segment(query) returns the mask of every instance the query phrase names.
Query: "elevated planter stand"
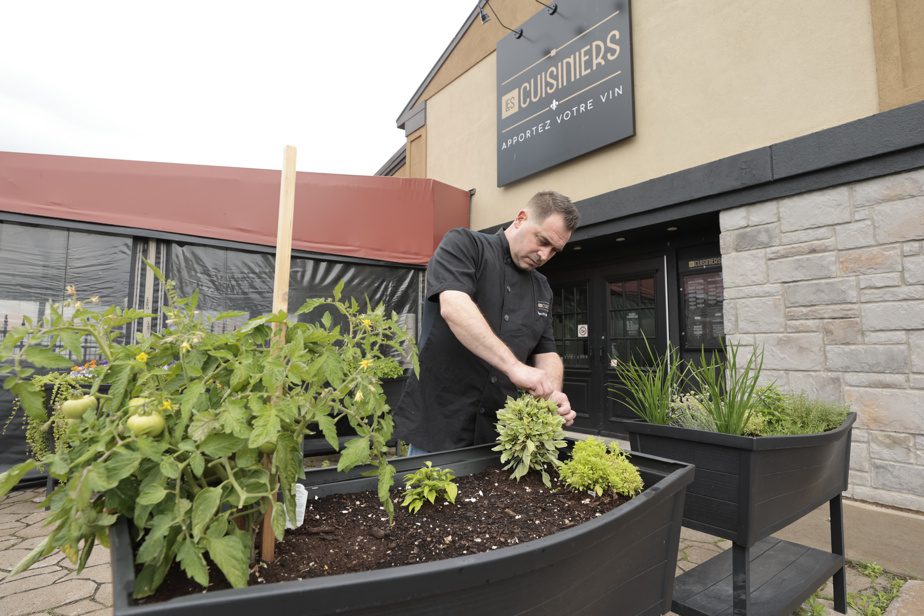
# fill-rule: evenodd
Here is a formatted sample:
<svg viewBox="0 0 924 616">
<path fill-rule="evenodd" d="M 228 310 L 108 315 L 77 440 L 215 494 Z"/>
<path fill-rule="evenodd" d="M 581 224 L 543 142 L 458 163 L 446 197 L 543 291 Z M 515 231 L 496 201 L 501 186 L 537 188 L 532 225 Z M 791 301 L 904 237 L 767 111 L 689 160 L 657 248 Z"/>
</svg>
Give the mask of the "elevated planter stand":
<svg viewBox="0 0 924 616">
<path fill-rule="evenodd" d="M 115 616 L 140 615 L 200 616 L 213 613 L 225 616 L 251 616 L 258 613 L 329 615 L 432 615 L 451 616 L 528 614 L 533 615 L 658 615 L 670 610 L 685 489 L 694 476 L 692 466 L 635 452 L 630 458 L 640 469 L 646 487 L 641 495 L 602 516 L 545 538 L 484 553 L 400 567 L 192 595 L 150 605 L 133 605 L 131 598 L 134 570 L 128 527 L 123 520 L 110 532 Z M 443 468 L 453 468 L 457 475 L 470 474 L 498 464 L 498 454 L 485 445 L 393 461 L 398 471 L 397 478 L 422 466 L 424 458 Z M 316 469 L 308 472 L 309 497 L 374 489 L 376 479 L 360 477 L 361 469 L 345 475 L 332 469 Z"/>
<path fill-rule="evenodd" d="M 632 450 L 692 463 L 696 468 L 696 477 L 687 490 L 683 518 L 683 526 L 733 541 L 732 548 L 676 578 L 672 610 L 682 616 L 744 615 L 788 615 L 833 575 L 835 609 L 846 614 L 844 539 L 841 495 L 848 483 L 851 430 L 857 414 L 851 413 L 839 428 L 821 434 L 773 437 L 743 437 L 630 421 L 621 423 L 628 433 Z M 773 532 L 780 530 L 825 503 L 829 502 L 831 522 L 831 552 L 827 552 L 770 537 Z"/>
</svg>

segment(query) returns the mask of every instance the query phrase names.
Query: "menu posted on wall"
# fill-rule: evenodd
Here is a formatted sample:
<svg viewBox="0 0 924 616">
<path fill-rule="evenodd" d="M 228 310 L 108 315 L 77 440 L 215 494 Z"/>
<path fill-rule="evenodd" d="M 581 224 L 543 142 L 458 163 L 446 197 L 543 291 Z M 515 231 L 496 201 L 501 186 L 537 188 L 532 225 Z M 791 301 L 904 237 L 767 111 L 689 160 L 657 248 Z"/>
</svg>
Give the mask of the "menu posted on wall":
<svg viewBox="0 0 924 616">
<path fill-rule="evenodd" d="M 511 33 L 497 44 L 497 185 L 501 186 L 633 135 L 635 135 L 629 0 L 586 0 L 581 2 L 559 3 L 556 13 L 550 16 L 544 9 L 522 24 L 523 34 L 519 39 Z"/>
<path fill-rule="evenodd" d="M 683 291 L 684 345 L 686 349 L 719 348 L 724 334 L 723 297 L 723 288 L 721 272 L 683 275 L 682 287 Z"/>
</svg>

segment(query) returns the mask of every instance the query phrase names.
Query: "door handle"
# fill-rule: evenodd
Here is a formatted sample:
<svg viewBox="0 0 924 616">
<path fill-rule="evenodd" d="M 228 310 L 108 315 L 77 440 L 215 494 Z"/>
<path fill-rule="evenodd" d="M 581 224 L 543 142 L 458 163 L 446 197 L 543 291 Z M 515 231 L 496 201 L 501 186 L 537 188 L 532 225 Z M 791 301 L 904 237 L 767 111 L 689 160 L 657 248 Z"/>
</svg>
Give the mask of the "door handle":
<svg viewBox="0 0 924 616">
<path fill-rule="evenodd" d="M 605 353 L 606 339 L 605 335 L 601 335 L 599 350 L 599 360 L 601 363 L 605 363 Z"/>
</svg>

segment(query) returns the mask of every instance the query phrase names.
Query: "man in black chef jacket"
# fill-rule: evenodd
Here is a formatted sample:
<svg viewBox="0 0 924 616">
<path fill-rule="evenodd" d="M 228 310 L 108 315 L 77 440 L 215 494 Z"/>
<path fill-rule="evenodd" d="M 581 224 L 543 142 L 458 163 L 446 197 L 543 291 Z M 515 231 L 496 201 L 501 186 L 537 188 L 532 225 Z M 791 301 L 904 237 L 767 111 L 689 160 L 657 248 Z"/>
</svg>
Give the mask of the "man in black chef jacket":
<svg viewBox="0 0 924 616">
<path fill-rule="evenodd" d="M 411 376 L 395 412 L 396 436 L 411 445 L 410 455 L 457 448 L 496 440 L 496 414 L 507 398 L 522 390 L 553 401 L 568 426 L 576 415 L 562 390 L 563 364 L 555 348 L 551 318 L 552 291 L 545 277 L 535 270 L 562 250 L 579 224 L 579 212 L 567 197 L 551 191 L 535 194 L 506 229 L 490 235 L 459 227 L 446 233 L 428 266 L 426 278 L 427 297 L 422 324 L 419 379 Z"/>
</svg>

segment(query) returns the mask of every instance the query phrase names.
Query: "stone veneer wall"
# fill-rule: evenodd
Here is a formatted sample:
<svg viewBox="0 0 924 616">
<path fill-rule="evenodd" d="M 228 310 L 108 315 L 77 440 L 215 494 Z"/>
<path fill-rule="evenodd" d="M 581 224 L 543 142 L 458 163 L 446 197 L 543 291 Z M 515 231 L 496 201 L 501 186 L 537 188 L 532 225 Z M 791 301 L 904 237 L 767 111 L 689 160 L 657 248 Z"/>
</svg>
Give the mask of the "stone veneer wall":
<svg viewBox="0 0 924 616">
<path fill-rule="evenodd" d="M 905 173 L 723 211 L 720 218 L 723 265 L 725 330 L 731 341 L 764 348 L 764 380 L 777 382 L 782 388 L 849 404 L 860 416 L 853 432 L 849 497 L 924 512 L 924 245 L 924 168 Z"/>
</svg>

